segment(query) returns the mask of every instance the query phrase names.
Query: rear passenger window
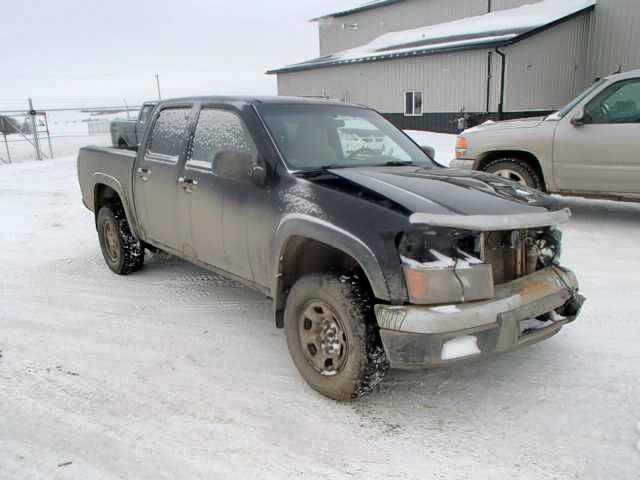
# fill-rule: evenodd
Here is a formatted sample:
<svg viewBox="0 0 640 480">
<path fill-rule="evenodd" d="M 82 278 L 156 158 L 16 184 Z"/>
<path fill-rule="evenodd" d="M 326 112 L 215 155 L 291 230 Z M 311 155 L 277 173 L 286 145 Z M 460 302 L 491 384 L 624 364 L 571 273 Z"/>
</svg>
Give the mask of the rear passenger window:
<svg viewBox="0 0 640 480">
<path fill-rule="evenodd" d="M 173 160 L 177 162 L 177 159 L 183 147 L 188 125 L 191 108 L 170 108 L 161 111 L 154 125 L 147 151 L 153 154 L 157 154 L 169 157 L 174 157 Z"/>
<path fill-rule="evenodd" d="M 212 170 L 216 175 L 237 179 L 250 178 L 250 166 L 254 164 L 257 154 L 257 149 L 251 137 L 239 116 L 229 111 L 216 109 L 203 109 L 199 116 L 187 165 L 188 167 Z"/>
</svg>

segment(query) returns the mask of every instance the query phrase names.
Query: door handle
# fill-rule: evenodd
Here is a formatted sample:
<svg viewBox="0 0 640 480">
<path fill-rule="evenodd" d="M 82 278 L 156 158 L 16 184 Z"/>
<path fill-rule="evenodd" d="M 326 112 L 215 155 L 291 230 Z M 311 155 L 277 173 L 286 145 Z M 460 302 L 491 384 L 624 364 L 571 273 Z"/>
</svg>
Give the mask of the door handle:
<svg viewBox="0 0 640 480">
<path fill-rule="evenodd" d="M 152 169 L 139 167 L 136 171 L 136 174 L 145 182 L 149 180 L 151 176 L 151 170 Z"/>
<path fill-rule="evenodd" d="M 198 185 L 199 181 L 196 179 L 191 178 L 179 177 L 178 179 L 178 183 L 187 193 L 191 193 L 196 186 Z"/>
</svg>

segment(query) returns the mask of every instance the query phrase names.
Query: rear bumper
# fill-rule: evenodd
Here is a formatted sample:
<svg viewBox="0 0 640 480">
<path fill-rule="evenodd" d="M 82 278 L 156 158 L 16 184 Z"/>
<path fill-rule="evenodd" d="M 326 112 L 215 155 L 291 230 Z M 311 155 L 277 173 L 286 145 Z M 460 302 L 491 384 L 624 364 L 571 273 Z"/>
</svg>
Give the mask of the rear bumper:
<svg viewBox="0 0 640 480">
<path fill-rule="evenodd" d="M 375 309 L 381 336 L 391 367 L 410 369 L 432 367 L 495 353 L 513 350 L 548 338 L 555 334 L 566 324 L 576 319 L 584 299 L 577 294 L 578 284 L 575 276 L 571 271 L 558 267 L 549 267 L 511 282 L 496 286 L 494 299 L 443 306 L 424 306 L 408 305 L 402 306 L 376 305 Z M 544 316 L 544 321 L 535 319 Z"/>
</svg>

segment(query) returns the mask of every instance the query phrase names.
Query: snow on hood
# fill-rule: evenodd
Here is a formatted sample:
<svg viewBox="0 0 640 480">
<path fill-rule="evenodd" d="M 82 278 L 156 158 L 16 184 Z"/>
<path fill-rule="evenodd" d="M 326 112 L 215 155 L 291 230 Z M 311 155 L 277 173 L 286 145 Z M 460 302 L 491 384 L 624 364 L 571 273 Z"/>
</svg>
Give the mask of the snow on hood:
<svg viewBox="0 0 640 480">
<path fill-rule="evenodd" d="M 594 7 L 597 0 L 544 0 L 537 3 L 527 4 L 520 7 L 498 11 L 445 23 L 385 34 L 362 46 L 286 67 L 279 71 L 311 68 L 326 65 L 372 60 L 409 54 L 425 54 L 455 48 L 471 48 L 476 46 L 508 44 L 515 41 L 521 36 L 557 22 Z M 268 73 L 278 73 L 277 69 Z"/>
</svg>

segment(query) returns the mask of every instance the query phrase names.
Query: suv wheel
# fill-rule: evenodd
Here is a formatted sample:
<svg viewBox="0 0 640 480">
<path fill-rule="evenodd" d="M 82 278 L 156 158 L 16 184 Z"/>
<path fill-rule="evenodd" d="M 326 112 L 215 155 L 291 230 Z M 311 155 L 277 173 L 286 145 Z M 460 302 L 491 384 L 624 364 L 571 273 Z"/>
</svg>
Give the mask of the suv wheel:
<svg viewBox="0 0 640 480">
<path fill-rule="evenodd" d="M 144 249 L 139 241 L 132 235 L 123 209 L 119 206 L 104 206 L 99 211 L 97 218 L 97 229 L 102 253 L 106 263 L 113 272 L 123 275 L 137 271 L 142 268 L 144 260 Z"/>
<path fill-rule="evenodd" d="M 543 186 L 542 180 L 536 170 L 525 161 L 517 158 L 502 158 L 490 162 L 484 169 L 485 172 L 492 173 L 502 177 L 535 189 L 542 190 Z"/>
<path fill-rule="evenodd" d="M 372 318 L 373 312 L 371 299 L 364 294 L 357 278 L 330 274 L 314 274 L 303 277 L 295 283 L 288 296 L 285 311 L 287 342 L 292 359 L 303 378 L 318 392 L 335 400 L 349 400 L 366 396 L 382 379 L 388 368 L 388 362 L 378 332 L 377 326 Z"/>
</svg>

